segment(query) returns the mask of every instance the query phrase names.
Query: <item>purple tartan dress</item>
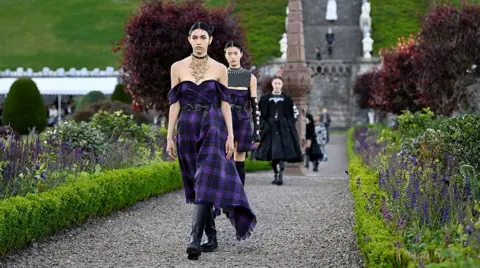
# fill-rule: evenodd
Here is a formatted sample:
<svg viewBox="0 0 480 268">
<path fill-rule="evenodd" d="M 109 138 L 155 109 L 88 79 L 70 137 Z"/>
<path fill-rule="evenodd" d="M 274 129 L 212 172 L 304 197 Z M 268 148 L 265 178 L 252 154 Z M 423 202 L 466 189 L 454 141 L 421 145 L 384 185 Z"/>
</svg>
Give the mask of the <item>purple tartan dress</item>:
<svg viewBox="0 0 480 268">
<path fill-rule="evenodd" d="M 187 203 L 202 204 L 213 204 L 216 215 L 220 215 L 220 208 L 222 208 L 236 230 L 236 236 L 239 241 L 249 237 L 256 224 L 256 216 L 250 208 L 247 197 L 236 169 L 233 158 L 226 160 L 225 144 L 227 136 L 227 128 L 220 107 L 221 100 L 230 102 L 230 90 L 217 81 L 210 78 L 198 85 L 191 81 L 182 81 L 168 92 L 169 105 L 179 101 L 182 107 L 188 104 L 213 105 L 207 110 L 181 110 L 178 120 L 177 139 L 177 151 Z"/>
<path fill-rule="evenodd" d="M 233 104 L 246 107 L 242 110 L 238 109 L 232 109 L 232 123 L 235 141 L 238 142 L 237 152 L 248 152 L 254 150 L 253 137 L 253 130 L 251 124 L 251 120 L 249 105 L 249 90 L 237 90 L 231 89 L 231 104 Z"/>
</svg>

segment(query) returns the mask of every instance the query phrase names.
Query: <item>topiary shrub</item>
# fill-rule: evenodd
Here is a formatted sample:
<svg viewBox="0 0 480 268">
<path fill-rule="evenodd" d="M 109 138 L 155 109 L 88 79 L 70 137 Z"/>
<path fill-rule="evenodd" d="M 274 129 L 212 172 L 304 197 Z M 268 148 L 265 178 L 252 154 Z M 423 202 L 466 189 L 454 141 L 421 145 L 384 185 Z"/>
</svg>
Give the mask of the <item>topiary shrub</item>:
<svg viewBox="0 0 480 268">
<path fill-rule="evenodd" d="M 107 98 L 102 92 L 98 91 L 91 91 L 84 96 L 83 97 L 77 105 L 77 109 L 81 109 L 87 105 L 101 100 L 106 100 Z"/>
<path fill-rule="evenodd" d="M 131 105 L 117 101 L 104 100 L 93 103 L 89 104 L 80 110 L 76 110 L 73 114 L 68 117 L 68 119 L 77 121 L 90 121 L 93 115 L 99 111 L 104 111 L 109 113 L 113 113 L 117 111 L 122 111 L 123 114 L 128 115 L 133 115 L 136 123 L 139 124 L 149 124 L 152 120 L 146 115 L 136 111 L 132 109 Z"/>
<path fill-rule="evenodd" d="M 5 100 L 3 115 L 3 120 L 5 125 L 10 125 L 13 130 L 19 134 L 22 135 L 28 134 L 33 127 L 38 132 L 43 131 L 47 124 L 47 115 L 43 99 L 35 83 L 30 78 L 24 77 L 16 80 L 12 85 Z"/>
<path fill-rule="evenodd" d="M 132 96 L 125 92 L 124 87 L 125 89 L 125 85 L 121 84 L 117 84 L 111 98 L 112 101 L 119 101 L 128 104 L 132 104 Z"/>
</svg>

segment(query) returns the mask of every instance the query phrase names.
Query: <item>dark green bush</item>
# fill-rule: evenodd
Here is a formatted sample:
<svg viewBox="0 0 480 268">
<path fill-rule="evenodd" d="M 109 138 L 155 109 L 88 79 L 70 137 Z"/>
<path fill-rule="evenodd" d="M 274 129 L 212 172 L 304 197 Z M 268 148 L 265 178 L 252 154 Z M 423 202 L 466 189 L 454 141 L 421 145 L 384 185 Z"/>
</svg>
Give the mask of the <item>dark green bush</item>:
<svg viewBox="0 0 480 268">
<path fill-rule="evenodd" d="M 87 105 L 91 103 L 94 103 L 101 100 L 106 100 L 107 98 L 102 92 L 98 91 L 91 91 L 82 97 L 80 101 L 77 105 L 76 108 L 78 109 L 82 109 Z"/>
<path fill-rule="evenodd" d="M 128 104 L 132 104 L 132 99 L 131 95 L 125 92 L 124 89 L 125 89 L 125 85 L 121 84 L 117 84 L 111 98 L 112 101 L 119 101 Z"/>
<path fill-rule="evenodd" d="M 81 110 L 77 110 L 70 116 L 67 118 L 77 121 L 90 121 L 93 115 L 99 111 L 104 111 L 109 113 L 113 113 L 117 111 L 122 111 L 123 114 L 128 115 L 133 115 L 135 120 L 139 124 L 146 124 L 151 123 L 151 119 L 144 114 L 133 110 L 131 105 L 126 104 L 119 101 L 102 100 L 94 103 L 89 104 L 82 109 Z"/>
<path fill-rule="evenodd" d="M 25 197 L 15 197 L 0 201 L 0 256 L 11 249 L 21 248 L 36 240 L 53 234 L 57 231 L 83 222 L 93 216 L 107 215 L 113 211 L 120 209 L 152 196 L 178 189 L 182 186 L 182 182 L 179 171 L 178 162 L 172 162 L 143 167 L 108 171 L 97 174 L 85 175 L 71 183 L 40 194 L 30 194 Z"/>
<path fill-rule="evenodd" d="M 47 124 L 47 114 L 45 105 L 40 93 L 35 83 L 29 78 L 18 78 L 12 85 L 6 97 L 3 112 L 3 124 L 11 126 L 13 130 L 20 134 L 28 134 L 30 129 L 34 128 L 38 132 L 43 131 Z"/>
</svg>

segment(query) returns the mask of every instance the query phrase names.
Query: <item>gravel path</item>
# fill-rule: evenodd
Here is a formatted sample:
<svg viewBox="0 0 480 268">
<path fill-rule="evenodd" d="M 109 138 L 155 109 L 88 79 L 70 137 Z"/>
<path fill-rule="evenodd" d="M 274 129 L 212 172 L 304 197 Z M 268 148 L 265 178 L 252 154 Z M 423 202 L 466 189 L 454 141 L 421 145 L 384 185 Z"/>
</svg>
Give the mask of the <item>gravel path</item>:
<svg viewBox="0 0 480 268">
<path fill-rule="evenodd" d="M 153 267 L 289 267 L 346 267 L 350 268 L 363 266 L 356 244 L 355 234 L 352 230 L 353 220 L 352 200 L 348 187 L 348 179 L 345 173 L 346 166 L 345 135 L 332 135 L 328 148 L 329 162 L 321 164 L 321 171 L 317 173 L 309 172 L 308 176 L 288 176 L 283 186 L 270 185 L 272 173 L 266 172 L 251 174 L 247 176 L 246 190 L 252 207 L 258 218 L 258 225 L 250 238 L 239 243 L 234 237 L 234 229 L 223 215 L 217 221 L 219 248 L 215 253 L 203 253 L 198 261 L 191 261 L 186 258 L 185 250 L 189 236 L 193 206 L 185 204 L 183 192 L 177 191 L 147 200 L 103 218 L 96 218 L 77 228 L 63 232 L 53 237 L 45 239 L 28 248 L 11 253 L 1 260 L 0 267 Z"/>
</svg>

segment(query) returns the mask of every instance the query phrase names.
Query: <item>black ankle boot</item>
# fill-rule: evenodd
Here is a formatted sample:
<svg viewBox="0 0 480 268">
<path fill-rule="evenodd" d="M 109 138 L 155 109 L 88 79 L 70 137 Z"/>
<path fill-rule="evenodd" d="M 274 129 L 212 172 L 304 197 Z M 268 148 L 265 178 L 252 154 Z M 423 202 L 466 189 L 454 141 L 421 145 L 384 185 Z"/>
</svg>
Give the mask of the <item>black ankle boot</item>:
<svg viewBox="0 0 480 268">
<path fill-rule="evenodd" d="M 207 238 L 207 240 L 201 244 L 201 251 L 204 252 L 213 252 L 214 250 L 218 248 L 217 233 L 216 229 L 215 228 L 215 222 L 213 218 L 213 211 L 211 207 L 207 216 L 207 218 L 205 227 L 205 231 Z"/>
<path fill-rule="evenodd" d="M 235 161 L 236 168 L 238 173 L 243 186 L 245 185 L 245 162 Z"/>
<path fill-rule="evenodd" d="M 200 204 L 196 204 L 193 215 L 193 219 L 191 235 L 190 242 L 187 247 L 186 251 L 188 255 L 188 259 L 194 260 L 198 260 L 198 258 L 201 254 L 201 247 L 200 245 L 205 225 L 206 216 L 210 207 L 209 205 Z"/>
<path fill-rule="evenodd" d="M 278 185 L 282 185 L 283 183 L 283 171 L 280 171 L 278 175 L 278 179 L 276 183 Z"/>
<path fill-rule="evenodd" d="M 278 175 L 278 179 L 276 183 L 278 185 L 282 185 L 283 183 L 283 175 L 285 168 L 283 160 L 281 163 L 280 161 L 280 171 Z"/>
<path fill-rule="evenodd" d="M 274 177 L 274 181 L 273 179 L 272 184 L 277 184 L 278 180 L 278 173 L 275 173 Z"/>
</svg>

